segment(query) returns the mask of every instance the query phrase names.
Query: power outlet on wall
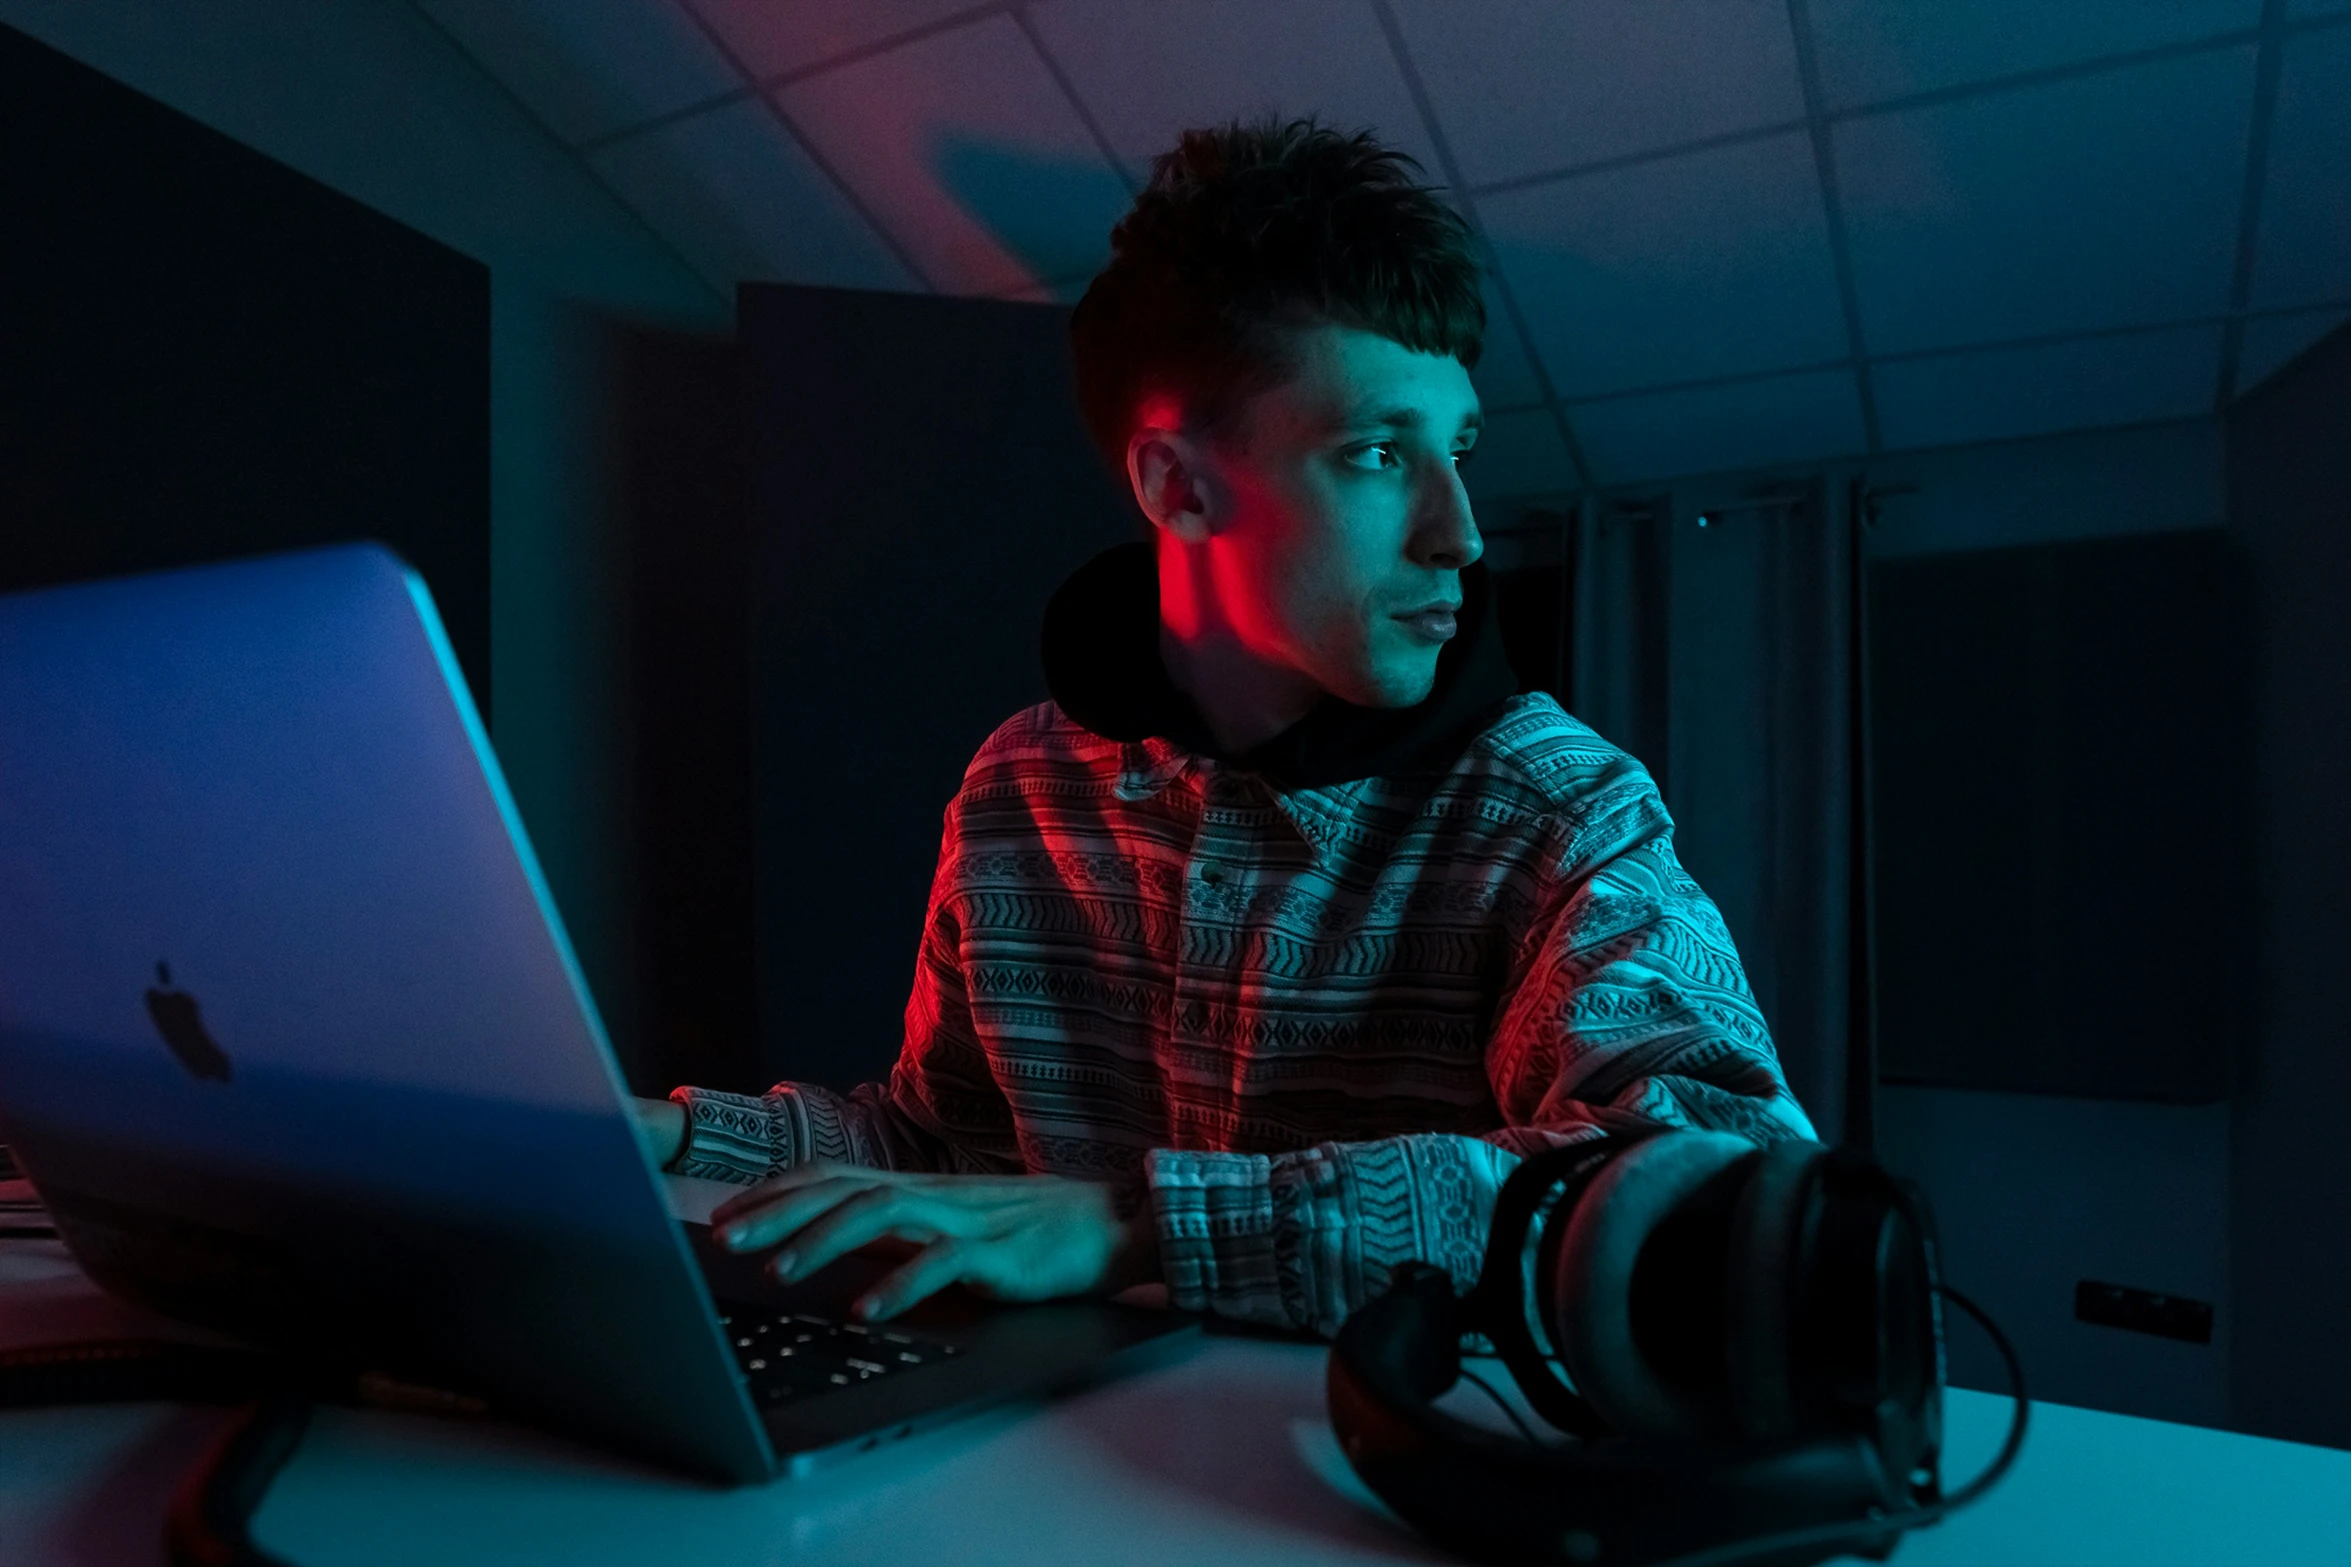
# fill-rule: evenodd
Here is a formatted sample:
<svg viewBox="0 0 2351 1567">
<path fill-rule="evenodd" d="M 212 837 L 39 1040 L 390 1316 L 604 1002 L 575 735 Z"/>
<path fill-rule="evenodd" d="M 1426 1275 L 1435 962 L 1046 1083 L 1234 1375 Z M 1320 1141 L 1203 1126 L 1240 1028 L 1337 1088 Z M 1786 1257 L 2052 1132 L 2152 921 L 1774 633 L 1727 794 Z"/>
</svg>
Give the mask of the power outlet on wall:
<svg viewBox="0 0 2351 1567">
<path fill-rule="evenodd" d="M 2087 1279 L 2076 1284 L 2074 1313 L 2077 1321 L 2113 1327 L 2199 1344 L 2212 1342 L 2213 1306 L 2207 1302 Z"/>
</svg>

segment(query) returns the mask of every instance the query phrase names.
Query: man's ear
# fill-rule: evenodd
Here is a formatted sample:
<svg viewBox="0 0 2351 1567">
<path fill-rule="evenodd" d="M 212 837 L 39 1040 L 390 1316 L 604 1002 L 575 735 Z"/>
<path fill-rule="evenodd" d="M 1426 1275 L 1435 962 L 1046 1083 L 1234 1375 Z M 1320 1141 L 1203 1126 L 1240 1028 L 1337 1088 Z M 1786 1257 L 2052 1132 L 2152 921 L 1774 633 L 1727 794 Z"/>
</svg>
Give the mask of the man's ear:
<svg viewBox="0 0 2351 1567">
<path fill-rule="evenodd" d="M 1127 469 L 1136 501 L 1153 525 L 1190 544 L 1205 541 L 1214 530 L 1216 482 L 1206 470 L 1204 443 L 1181 429 L 1174 418 L 1153 418 L 1149 409 L 1129 439 Z"/>
</svg>

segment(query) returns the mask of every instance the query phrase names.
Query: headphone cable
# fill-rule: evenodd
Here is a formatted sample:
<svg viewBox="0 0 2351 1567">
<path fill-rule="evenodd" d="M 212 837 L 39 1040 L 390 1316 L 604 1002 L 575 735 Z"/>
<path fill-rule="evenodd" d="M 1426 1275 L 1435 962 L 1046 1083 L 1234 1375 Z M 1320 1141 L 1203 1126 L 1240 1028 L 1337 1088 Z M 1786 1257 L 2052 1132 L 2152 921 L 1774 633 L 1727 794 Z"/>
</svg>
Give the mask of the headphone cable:
<svg viewBox="0 0 2351 1567">
<path fill-rule="evenodd" d="M 251 1539 L 251 1523 L 272 1481 L 293 1455 L 310 1423 L 313 1405 L 306 1397 L 276 1392 L 245 1405 L 234 1422 L 175 1489 L 168 1509 L 165 1536 L 171 1567 L 290 1567 L 284 1560 L 262 1549 Z"/>
<path fill-rule="evenodd" d="M 1459 1376 L 1474 1385 L 1484 1393 L 1527 1441 L 1539 1446 L 1547 1445 L 1533 1431 L 1519 1414 L 1490 1382 L 1466 1366 L 1459 1367 Z"/>
<path fill-rule="evenodd" d="M 1938 1285 L 1939 1293 L 1963 1310 L 1984 1329 L 2004 1363 L 2015 1407 L 2007 1436 L 1992 1462 L 1965 1486 L 1936 1505 L 1940 1515 L 1972 1503 L 2000 1480 L 2010 1469 L 2021 1451 L 2028 1425 L 2030 1403 L 2020 1359 L 2011 1342 L 1986 1311 L 1962 1293 L 1946 1285 Z"/>
</svg>

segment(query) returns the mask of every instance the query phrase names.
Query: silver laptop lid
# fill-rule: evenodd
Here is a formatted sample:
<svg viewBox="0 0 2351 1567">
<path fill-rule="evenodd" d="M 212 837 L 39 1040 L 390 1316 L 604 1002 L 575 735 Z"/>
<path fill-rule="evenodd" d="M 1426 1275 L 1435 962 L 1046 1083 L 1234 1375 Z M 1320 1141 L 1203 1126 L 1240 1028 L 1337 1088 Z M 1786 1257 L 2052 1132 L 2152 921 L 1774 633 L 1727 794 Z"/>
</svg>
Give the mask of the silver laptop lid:
<svg viewBox="0 0 2351 1567">
<path fill-rule="evenodd" d="M 758 1479 L 774 1462 L 694 1265 L 635 1135 L 623 1079 L 427 590 L 390 552 L 364 544 L 0 597 L 0 1122 L 91 1276 L 121 1295 L 253 1338 L 336 1351 L 483 1391 L 496 1405 L 717 1477 Z"/>
</svg>

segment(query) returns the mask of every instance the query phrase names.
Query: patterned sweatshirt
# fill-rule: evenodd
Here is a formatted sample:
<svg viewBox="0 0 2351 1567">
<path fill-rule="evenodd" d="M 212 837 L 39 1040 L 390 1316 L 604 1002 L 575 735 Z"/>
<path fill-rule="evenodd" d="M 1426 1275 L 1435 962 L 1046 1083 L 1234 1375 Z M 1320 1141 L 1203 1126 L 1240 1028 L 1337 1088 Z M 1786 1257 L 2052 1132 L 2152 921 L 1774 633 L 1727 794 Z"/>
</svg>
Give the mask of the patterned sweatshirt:
<svg viewBox="0 0 2351 1567">
<path fill-rule="evenodd" d="M 1047 617 L 1047 671 L 1058 697 L 1013 717 L 976 754 L 948 810 L 899 1058 L 888 1080 L 846 1094 L 786 1081 L 757 1097 L 680 1087 L 689 1133 L 672 1170 L 746 1182 L 817 1156 L 903 1170 L 1056 1173 L 1145 1183 L 1173 1304 L 1329 1335 L 1408 1258 L 1439 1264 L 1466 1288 L 1480 1269 L 1486 1224 L 1501 1183 L 1523 1152 L 1637 1125 L 1705 1126 L 1765 1140 L 1814 1135 L 1786 1084 L 1721 915 L 1674 857 L 1671 820 L 1646 770 L 1542 695 L 1513 695 L 1480 569 L 1464 572 L 1464 626 L 1423 709 L 1383 715 L 1330 702 L 1290 734 L 1242 758 L 1221 758 L 1159 664 L 1149 559 L 1114 550 L 1071 580 Z"/>
</svg>

